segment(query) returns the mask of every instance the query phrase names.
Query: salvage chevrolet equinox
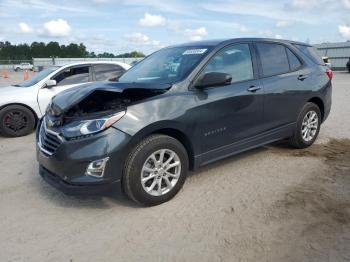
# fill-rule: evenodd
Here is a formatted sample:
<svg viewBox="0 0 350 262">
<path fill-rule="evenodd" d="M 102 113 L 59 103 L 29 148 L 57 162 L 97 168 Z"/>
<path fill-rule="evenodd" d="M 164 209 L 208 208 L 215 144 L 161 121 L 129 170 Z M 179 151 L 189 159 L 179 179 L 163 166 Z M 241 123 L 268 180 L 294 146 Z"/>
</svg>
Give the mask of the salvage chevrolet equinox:
<svg viewBox="0 0 350 262">
<path fill-rule="evenodd" d="M 233 39 L 222 41 L 203 41 L 164 48 L 152 54 L 127 71 L 117 80 L 88 84 L 64 91 L 53 98 L 37 129 L 37 158 L 40 164 L 39 171 L 42 177 L 53 186 L 67 193 L 96 192 L 107 189 L 122 190 L 133 200 L 143 205 L 157 205 L 173 198 L 184 184 L 188 170 L 193 170 L 222 158 L 279 140 L 286 140 L 294 148 L 305 148 L 313 144 L 319 133 L 321 123 L 328 117 L 331 107 L 332 73 L 309 44 L 282 40 L 262 39 Z"/>
</svg>

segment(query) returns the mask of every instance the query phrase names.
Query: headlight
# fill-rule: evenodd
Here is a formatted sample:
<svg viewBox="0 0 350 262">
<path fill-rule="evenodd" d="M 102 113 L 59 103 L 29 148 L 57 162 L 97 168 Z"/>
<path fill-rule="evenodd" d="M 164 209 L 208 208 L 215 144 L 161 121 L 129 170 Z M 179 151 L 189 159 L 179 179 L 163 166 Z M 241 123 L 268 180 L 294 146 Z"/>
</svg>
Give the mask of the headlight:
<svg viewBox="0 0 350 262">
<path fill-rule="evenodd" d="M 124 111 L 116 114 L 97 119 L 91 119 L 87 120 L 75 121 L 63 127 L 62 132 L 63 136 L 67 138 L 71 138 L 89 135 L 100 132 L 108 128 L 123 117 L 124 116 L 126 112 Z"/>
</svg>

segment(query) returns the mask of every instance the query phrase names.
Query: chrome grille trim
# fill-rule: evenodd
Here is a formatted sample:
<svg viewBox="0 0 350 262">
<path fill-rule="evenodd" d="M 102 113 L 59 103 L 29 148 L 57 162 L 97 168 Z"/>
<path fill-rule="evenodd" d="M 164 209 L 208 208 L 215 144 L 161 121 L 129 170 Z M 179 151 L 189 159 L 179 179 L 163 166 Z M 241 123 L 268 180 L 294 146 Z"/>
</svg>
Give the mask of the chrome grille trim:
<svg viewBox="0 0 350 262">
<path fill-rule="evenodd" d="M 38 135 L 38 145 L 41 151 L 47 155 L 52 156 L 56 151 L 63 141 L 63 138 L 56 132 L 47 129 L 46 124 L 45 118 L 44 118 L 41 124 Z"/>
</svg>

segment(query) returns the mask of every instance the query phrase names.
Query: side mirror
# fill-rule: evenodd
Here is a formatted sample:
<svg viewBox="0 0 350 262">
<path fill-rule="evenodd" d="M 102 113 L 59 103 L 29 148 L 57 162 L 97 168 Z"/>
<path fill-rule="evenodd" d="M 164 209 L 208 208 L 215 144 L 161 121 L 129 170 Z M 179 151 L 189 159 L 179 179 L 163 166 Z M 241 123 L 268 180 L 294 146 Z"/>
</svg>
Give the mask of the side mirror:
<svg viewBox="0 0 350 262">
<path fill-rule="evenodd" d="M 47 80 L 45 84 L 46 89 L 47 88 L 50 88 L 57 85 L 57 84 L 56 80 L 54 80 L 50 79 L 52 80 Z"/>
<path fill-rule="evenodd" d="M 195 84 L 195 87 L 200 89 L 201 88 L 216 86 L 221 86 L 231 84 L 232 78 L 233 77 L 229 74 L 217 72 L 211 72 L 207 73 L 198 78 Z"/>
</svg>

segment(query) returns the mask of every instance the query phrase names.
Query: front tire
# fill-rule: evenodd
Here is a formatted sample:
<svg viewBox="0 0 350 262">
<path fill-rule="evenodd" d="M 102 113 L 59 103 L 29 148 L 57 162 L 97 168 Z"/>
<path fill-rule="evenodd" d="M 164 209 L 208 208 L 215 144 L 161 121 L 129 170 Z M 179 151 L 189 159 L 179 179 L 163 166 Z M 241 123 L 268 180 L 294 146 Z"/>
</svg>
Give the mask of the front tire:
<svg viewBox="0 0 350 262">
<path fill-rule="evenodd" d="M 189 164 L 187 152 L 183 145 L 176 139 L 165 135 L 157 134 L 148 137 L 143 140 L 133 149 L 129 155 L 124 168 L 124 172 L 122 182 L 123 188 L 128 197 L 137 203 L 149 206 L 157 205 L 168 201 L 174 197 L 182 187 L 186 179 Z"/>
<path fill-rule="evenodd" d="M 27 108 L 22 106 L 16 105 L 12 105 L 4 108 L 0 111 L 0 134 L 7 137 L 18 137 L 27 135 L 33 132 L 35 126 L 36 120 L 35 115 Z"/>
<path fill-rule="evenodd" d="M 318 106 L 314 103 L 308 102 L 303 108 L 298 118 L 294 132 L 293 136 L 289 140 L 289 145 L 296 148 L 301 149 L 306 148 L 312 145 L 316 140 L 319 133 L 322 119 L 320 110 Z"/>
</svg>

